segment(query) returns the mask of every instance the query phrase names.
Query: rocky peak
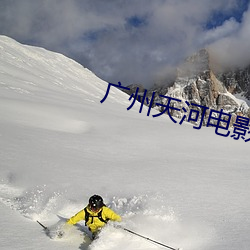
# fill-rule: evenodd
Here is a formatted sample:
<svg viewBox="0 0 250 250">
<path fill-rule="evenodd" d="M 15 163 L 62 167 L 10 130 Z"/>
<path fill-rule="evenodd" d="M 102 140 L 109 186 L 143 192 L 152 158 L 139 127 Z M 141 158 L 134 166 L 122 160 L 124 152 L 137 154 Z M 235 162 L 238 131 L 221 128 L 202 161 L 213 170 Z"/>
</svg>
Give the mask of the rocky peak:
<svg viewBox="0 0 250 250">
<path fill-rule="evenodd" d="M 184 106 L 187 111 L 187 114 L 190 109 L 196 109 L 202 111 L 202 108 L 195 107 L 191 105 L 189 106 L 185 105 L 185 101 L 212 109 L 219 110 L 223 109 L 223 111 L 232 115 L 231 123 L 234 123 L 237 115 L 250 117 L 250 110 L 245 101 L 236 98 L 233 94 L 247 88 L 250 82 L 250 67 L 246 71 L 229 72 L 231 73 L 221 74 L 219 78 L 212 70 L 210 56 L 208 50 L 203 49 L 189 57 L 181 64 L 177 70 L 177 76 L 172 86 L 165 89 L 165 96 L 173 97 L 183 101 L 181 104 L 177 102 L 174 106 L 182 110 L 172 112 L 172 115 L 181 119 L 183 115 L 182 107 Z M 205 119 L 205 124 L 209 114 L 208 110 Z M 162 100 L 163 104 L 168 100 Z M 250 91 L 248 93 L 250 97 Z"/>
<path fill-rule="evenodd" d="M 207 71 L 211 70 L 210 69 L 209 61 L 209 54 L 207 50 L 206 49 L 202 49 L 193 55 L 189 57 L 181 64 L 177 70 L 177 78 L 180 77 L 194 77 L 200 75 L 206 75 Z"/>
<path fill-rule="evenodd" d="M 203 49 L 188 58 L 178 67 L 176 77 L 171 85 L 168 84 L 159 86 L 155 86 L 147 91 L 147 97 L 150 99 L 152 92 L 155 92 L 155 98 L 154 102 L 165 104 L 168 102 L 168 98 L 160 98 L 159 95 L 163 95 L 175 98 L 180 100 L 183 102 L 171 102 L 171 105 L 181 110 L 171 112 L 171 115 L 181 119 L 184 115 L 183 106 L 187 111 L 186 116 L 192 108 L 198 110 L 202 113 L 203 108 L 194 105 L 204 106 L 209 108 L 205 114 L 204 125 L 208 122 L 207 121 L 210 109 L 219 110 L 223 109 L 223 112 L 232 114 L 231 125 L 235 122 L 237 115 L 248 117 L 250 118 L 250 109 L 246 102 L 246 101 L 236 98 L 233 94 L 240 94 L 250 99 L 250 65 L 248 68 L 239 70 L 229 71 L 222 73 L 215 72 L 210 57 L 209 50 Z M 139 92 L 143 93 L 145 89 L 143 85 L 133 84 L 128 86 L 130 89 L 129 94 L 135 93 L 136 89 L 139 88 Z M 192 105 L 186 105 L 185 101 L 186 101 Z M 158 105 L 154 107 L 160 109 Z"/>
</svg>

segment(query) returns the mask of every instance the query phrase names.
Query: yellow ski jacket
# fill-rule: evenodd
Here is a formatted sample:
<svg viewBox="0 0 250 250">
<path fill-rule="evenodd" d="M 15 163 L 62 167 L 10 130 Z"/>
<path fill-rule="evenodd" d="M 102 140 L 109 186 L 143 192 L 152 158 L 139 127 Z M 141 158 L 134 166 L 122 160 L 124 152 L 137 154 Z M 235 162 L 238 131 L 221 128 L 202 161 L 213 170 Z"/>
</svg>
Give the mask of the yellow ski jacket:
<svg viewBox="0 0 250 250">
<path fill-rule="evenodd" d="M 86 224 L 92 233 L 94 233 L 96 232 L 106 224 L 105 221 L 111 220 L 120 222 L 121 221 L 121 217 L 112 210 L 109 208 L 105 206 L 103 206 L 99 211 L 95 212 L 91 211 L 88 207 L 85 208 L 89 214 L 89 216 L 88 221 L 85 221 Z M 83 209 L 73 216 L 67 221 L 67 224 L 69 224 L 73 225 L 80 221 L 81 220 L 85 220 L 85 210 Z M 98 214 L 99 216 L 101 211 L 101 216 L 102 220 L 101 221 L 98 217 Z"/>
</svg>

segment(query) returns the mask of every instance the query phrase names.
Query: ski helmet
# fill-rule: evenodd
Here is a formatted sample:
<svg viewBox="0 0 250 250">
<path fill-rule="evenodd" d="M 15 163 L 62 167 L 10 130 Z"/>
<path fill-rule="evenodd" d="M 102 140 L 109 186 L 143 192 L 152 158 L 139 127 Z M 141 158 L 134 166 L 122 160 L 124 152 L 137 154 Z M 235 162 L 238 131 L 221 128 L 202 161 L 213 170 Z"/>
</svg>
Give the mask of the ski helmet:
<svg viewBox="0 0 250 250">
<path fill-rule="evenodd" d="M 95 195 L 91 196 L 89 200 L 89 204 L 90 208 L 94 210 L 98 210 L 103 207 L 104 204 L 103 201 L 102 197 L 98 195 Z"/>
</svg>

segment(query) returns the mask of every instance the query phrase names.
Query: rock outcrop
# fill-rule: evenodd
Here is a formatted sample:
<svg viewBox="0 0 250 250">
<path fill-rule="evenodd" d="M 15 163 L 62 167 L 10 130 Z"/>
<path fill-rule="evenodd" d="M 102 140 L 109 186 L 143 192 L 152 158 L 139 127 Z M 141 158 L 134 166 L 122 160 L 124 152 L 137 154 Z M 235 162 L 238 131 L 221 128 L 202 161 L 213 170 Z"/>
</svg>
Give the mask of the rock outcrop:
<svg viewBox="0 0 250 250">
<path fill-rule="evenodd" d="M 231 124 L 235 122 L 237 114 L 238 115 L 249 117 L 250 110 L 246 102 L 237 98 L 232 94 L 236 93 L 243 92 L 243 87 L 247 96 L 247 83 L 249 84 L 247 76 L 249 75 L 241 73 L 242 76 L 246 76 L 244 81 L 236 74 L 238 78 L 228 77 L 229 73 L 226 75 L 221 74 L 221 78 L 217 77 L 211 68 L 209 54 L 207 50 L 203 49 L 194 55 L 190 57 L 179 67 L 177 77 L 172 86 L 168 88 L 165 94 L 167 96 L 173 97 L 191 103 L 206 107 L 210 109 L 219 110 L 223 109 L 224 112 L 232 115 Z M 183 116 L 183 112 L 174 111 L 174 115 L 181 118 Z M 185 105 L 186 110 L 194 109 L 193 105 L 189 106 Z M 207 109 L 204 124 L 210 112 Z M 203 109 L 198 108 L 199 112 Z M 224 76 L 224 82 L 222 81 Z"/>
<path fill-rule="evenodd" d="M 200 117 L 204 109 L 199 106 L 207 107 L 203 124 L 204 126 L 206 124 L 210 110 L 213 109 L 219 111 L 222 109 L 224 113 L 231 114 L 231 125 L 234 123 L 238 115 L 248 117 L 250 118 L 250 109 L 245 100 L 237 98 L 234 94 L 239 94 L 246 99 L 250 99 L 250 67 L 243 70 L 238 70 L 220 73 L 213 73 L 209 52 L 205 49 L 203 49 L 186 59 L 184 63 L 177 69 L 177 76 L 173 84 L 166 86 L 155 86 L 147 92 L 148 98 L 152 97 L 152 92 L 156 92 L 154 104 L 155 103 L 167 104 L 168 100 L 167 98 L 159 98 L 159 95 L 167 96 L 181 100 L 181 103 L 173 100 L 170 105 L 171 106 L 181 110 L 179 111 L 171 109 L 171 115 L 180 119 L 192 109 L 200 111 Z M 132 93 L 138 87 L 140 87 L 139 93 L 144 91 L 143 86 L 131 85 L 130 86 Z M 155 106 L 156 109 L 163 110 L 161 106 Z M 192 105 L 187 105 L 186 101 L 190 104 Z M 181 108 L 185 108 L 186 112 Z M 200 123 L 199 119 L 196 123 Z"/>
</svg>

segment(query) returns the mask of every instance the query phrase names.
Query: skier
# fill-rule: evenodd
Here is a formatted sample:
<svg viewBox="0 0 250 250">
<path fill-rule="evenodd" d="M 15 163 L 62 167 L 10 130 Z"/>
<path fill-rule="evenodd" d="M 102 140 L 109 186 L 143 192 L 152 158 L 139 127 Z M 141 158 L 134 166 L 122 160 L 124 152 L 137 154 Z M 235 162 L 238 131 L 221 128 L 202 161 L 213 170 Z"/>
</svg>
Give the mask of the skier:
<svg viewBox="0 0 250 250">
<path fill-rule="evenodd" d="M 85 220 L 85 224 L 89 229 L 92 233 L 92 238 L 94 239 L 97 235 L 101 228 L 105 226 L 105 225 L 109 220 L 121 222 L 121 217 L 112 210 L 110 208 L 106 207 L 101 196 L 97 195 L 94 195 L 89 198 L 89 203 L 86 207 L 70 218 L 67 222 L 67 224 L 73 225 L 80 221 L 81 220 Z"/>
</svg>

